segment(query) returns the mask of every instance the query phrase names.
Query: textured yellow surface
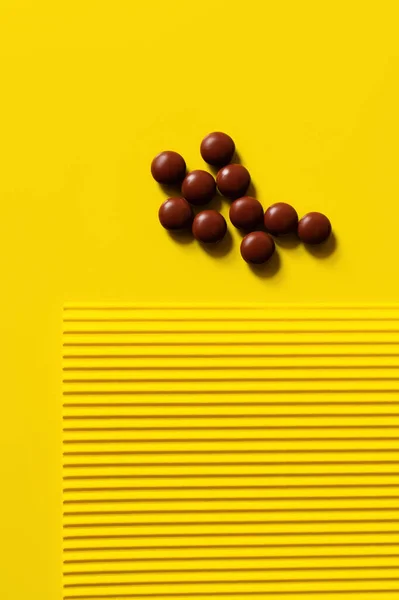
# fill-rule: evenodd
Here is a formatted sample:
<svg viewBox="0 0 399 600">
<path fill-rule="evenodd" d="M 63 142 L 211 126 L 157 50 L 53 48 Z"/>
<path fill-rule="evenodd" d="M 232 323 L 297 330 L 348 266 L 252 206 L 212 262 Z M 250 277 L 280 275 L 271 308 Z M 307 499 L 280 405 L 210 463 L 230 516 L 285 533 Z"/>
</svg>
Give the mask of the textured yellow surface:
<svg viewBox="0 0 399 600">
<path fill-rule="evenodd" d="M 393 599 L 399 595 L 399 436 L 399 308 L 319 308 L 263 306 L 233 308 L 232 304 L 218 308 L 172 307 L 127 307 L 65 308 L 64 317 L 63 355 L 64 527 L 64 599 L 136 597 L 238 597 L 242 599 L 260 595 L 270 598 L 326 597 L 360 599 L 370 594 Z"/>
<path fill-rule="evenodd" d="M 229 2 L 133 2 L 3 0 L 0 7 L 1 104 L 0 169 L 0 199 L 2 376 L 1 463 L 1 526 L 0 597 L 6 600 L 59 600 L 61 596 L 61 360 L 62 306 L 67 302 L 285 302 L 396 302 L 398 286 L 396 274 L 399 177 L 397 171 L 399 122 L 397 8 L 396 2 Z M 167 147 L 183 152 L 191 169 L 203 166 L 197 149 L 202 136 L 214 129 L 225 130 L 235 138 L 242 160 L 250 169 L 261 202 L 292 201 L 301 213 L 314 208 L 327 211 L 337 234 L 337 251 L 325 259 L 313 256 L 303 248 L 279 248 L 281 268 L 271 278 L 255 275 L 238 257 L 239 236 L 234 233 L 231 253 L 215 258 L 193 243 L 180 245 L 159 228 L 155 214 L 164 194 L 147 174 L 152 155 Z"/>
</svg>

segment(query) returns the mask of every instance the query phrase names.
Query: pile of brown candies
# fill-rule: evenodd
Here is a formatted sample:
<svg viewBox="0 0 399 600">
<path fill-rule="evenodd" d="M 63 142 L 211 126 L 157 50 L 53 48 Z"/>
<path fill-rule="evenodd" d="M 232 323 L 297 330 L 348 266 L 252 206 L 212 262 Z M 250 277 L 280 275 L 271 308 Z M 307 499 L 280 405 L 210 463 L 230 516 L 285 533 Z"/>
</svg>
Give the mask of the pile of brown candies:
<svg viewBox="0 0 399 600">
<path fill-rule="evenodd" d="M 243 165 L 231 162 L 235 153 L 235 143 L 229 135 L 221 132 L 212 132 L 203 139 L 200 148 L 201 155 L 205 162 L 219 169 L 215 179 L 209 172 L 202 170 L 194 170 L 187 173 L 185 159 L 175 151 L 163 151 L 152 160 L 151 173 L 155 180 L 161 184 L 181 186 L 181 195 L 168 198 L 159 208 L 159 220 L 163 227 L 171 231 L 192 230 L 193 235 L 200 243 L 209 244 L 220 242 L 228 231 L 225 219 L 218 211 L 211 209 L 205 210 L 201 209 L 195 215 L 192 207 L 201 207 L 212 201 L 218 189 L 220 194 L 232 201 L 229 212 L 230 222 L 238 229 L 246 234 L 241 243 L 241 254 L 246 263 L 261 264 L 269 260 L 275 251 L 275 244 L 272 236 L 297 235 L 304 244 L 319 244 L 325 242 L 331 233 L 331 224 L 326 216 L 318 212 L 311 212 L 299 219 L 295 208 L 284 202 L 273 203 L 264 213 L 262 205 L 256 198 L 246 195 L 251 181 L 250 173 Z"/>
</svg>

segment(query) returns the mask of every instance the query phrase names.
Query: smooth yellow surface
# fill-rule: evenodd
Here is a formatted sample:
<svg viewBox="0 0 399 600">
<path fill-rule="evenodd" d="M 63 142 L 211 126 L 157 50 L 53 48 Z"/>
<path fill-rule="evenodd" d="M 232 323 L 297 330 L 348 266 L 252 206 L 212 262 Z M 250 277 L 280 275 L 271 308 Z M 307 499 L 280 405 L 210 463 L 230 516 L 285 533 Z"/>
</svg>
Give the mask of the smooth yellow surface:
<svg viewBox="0 0 399 600">
<path fill-rule="evenodd" d="M 2 375 L 1 466 L 0 597 L 5 600 L 58 600 L 61 596 L 61 462 L 60 441 L 61 419 L 61 306 L 66 302 L 226 301 L 299 302 L 395 302 L 398 296 L 397 265 L 399 95 L 398 70 L 397 2 L 262 2 L 250 0 L 243 2 L 130 2 L 3 0 L 0 7 L 1 106 L 0 115 L 0 198 Z M 300 213 L 322 209 L 331 217 L 337 237 L 337 250 L 327 258 L 317 258 L 302 248 L 280 248 L 281 268 L 271 277 L 256 276 L 239 258 L 239 237 L 234 231 L 232 252 L 216 259 L 194 243 L 179 245 L 157 225 L 157 207 L 166 196 L 149 176 L 149 162 L 158 151 L 169 148 L 183 152 L 190 168 L 203 168 L 198 149 L 202 136 L 217 128 L 233 135 L 243 161 L 252 173 L 258 197 L 265 205 L 280 200 L 294 203 Z"/>
</svg>

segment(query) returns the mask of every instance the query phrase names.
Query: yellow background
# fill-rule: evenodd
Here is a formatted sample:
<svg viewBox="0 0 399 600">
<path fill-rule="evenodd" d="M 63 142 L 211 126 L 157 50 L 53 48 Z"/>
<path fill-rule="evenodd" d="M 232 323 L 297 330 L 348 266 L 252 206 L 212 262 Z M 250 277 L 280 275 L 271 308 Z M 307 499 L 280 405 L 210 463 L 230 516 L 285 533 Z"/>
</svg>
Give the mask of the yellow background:
<svg viewBox="0 0 399 600">
<path fill-rule="evenodd" d="M 255 2 L 185 2 L 85 1 L 3 0 L 0 7 L 1 98 L 0 103 L 0 196 L 2 373 L 0 597 L 5 600 L 58 600 L 61 591 L 60 382 L 61 307 L 65 302 L 150 301 L 393 302 L 397 300 L 398 157 L 399 120 L 398 15 L 397 2 Z M 232 134 L 244 164 L 250 169 L 259 199 L 266 205 L 276 201 L 291 201 L 301 214 L 309 210 L 323 210 L 330 216 L 337 236 L 337 249 L 330 257 L 317 258 L 301 247 L 279 249 L 282 264 L 273 277 L 255 275 L 239 257 L 239 236 L 234 233 L 232 252 L 216 258 L 195 244 L 178 244 L 157 223 L 157 208 L 165 196 L 148 174 L 152 157 L 162 149 L 175 149 L 184 155 L 190 168 L 203 168 L 198 145 L 205 134 L 216 129 Z"/>
</svg>

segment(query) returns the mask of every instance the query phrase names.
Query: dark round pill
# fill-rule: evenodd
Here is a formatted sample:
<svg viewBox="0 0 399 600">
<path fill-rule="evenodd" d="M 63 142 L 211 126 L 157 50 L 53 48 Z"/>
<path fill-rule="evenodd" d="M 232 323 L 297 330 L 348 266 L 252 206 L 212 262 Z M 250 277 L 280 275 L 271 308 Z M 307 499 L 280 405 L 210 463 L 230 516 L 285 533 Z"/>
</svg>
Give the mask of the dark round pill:
<svg viewBox="0 0 399 600">
<path fill-rule="evenodd" d="M 178 197 L 173 197 L 166 200 L 161 206 L 158 213 L 160 222 L 163 227 L 168 230 L 178 230 L 190 228 L 194 217 L 193 211 L 191 206 L 184 198 Z"/>
<path fill-rule="evenodd" d="M 200 148 L 201 155 L 205 162 L 214 166 L 222 167 L 228 164 L 231 160 L 235 151 L 235 146 L 234 142 L 230 136 L 221 132 L 212 132 L 203 139 Z"/>
<path fill-rule="evenodd" d="M 298 236 L 304 243 L 311 244 L 319 244 L 327 240 L 331 232 L 331 224 L 328 218 L 324 214 L 317 212 L 309 212 L 298 222 Z"/>
<path fill-rule="evenodd" d="M 196 215 L 193 222 L 192 231 L 195 238 L 199 241 L 205 243 L 214 243 L 220 241 L 224 236 L 226 234 L 227 228 L 226 222 L 223 216 L 215 210 L 205 210 Z"/>
<path fill-rule="evenodd" d="M 233 200 L 245 195 L 251 180 L 248 170 L 243 166 L 239 164 L 230 164 L 222 168 L 218 173 L 216 181 L 220 193 L 228 198 Z"/>
<path fill-rule="evenodd" d="M 247 195 L 236 200 L 231 204 L 229 212 L 230 219 L 232 223 L 236 228 L 249 231 L 253 230 L 261 224 L 263 220 L 263 208 L 260 202 L 254 198 Z"/>
<path fill-rule="evenodd" d="M 206 171 L 200 170 L 194 170 L 185 177 L 182 184 L 182 193 L 188 202 L 195 205 L 203 205 L 211 201 L 216 192 L 216 185 L 214 177 Z"/>
<path fill-rule="evenodd" d="M 283 202 L 279 202 L 270 206 L 266 211 L 264 217 L 264 223 L 267 230 L 272 234 L 277 236 L 280 235 L 284 235 L 296 232 L 298 223 L 298 216 L 296 210 L 289 204 Z"/>
<path fill-rule="evenodd" d="M 157 182 L 170 185 L 179 183 L 184 179 L 186 172 L 186 164 L 182 156 L 176 152 L 172 151 L 164 151 L 157 155 L 153 160 L 151 166 L 151 171 L 152 175 Z"/>
<path fill-rule="evenodd" d="M 269 260 L 275 251 L 275 244 L 273 238 L 268 234 L 262 231 L 256 231 L 248 234 L 244 237 L 241 243 L 241 255 L 246 262 L 254 264 L 261 264 Z"/>
</svg>

